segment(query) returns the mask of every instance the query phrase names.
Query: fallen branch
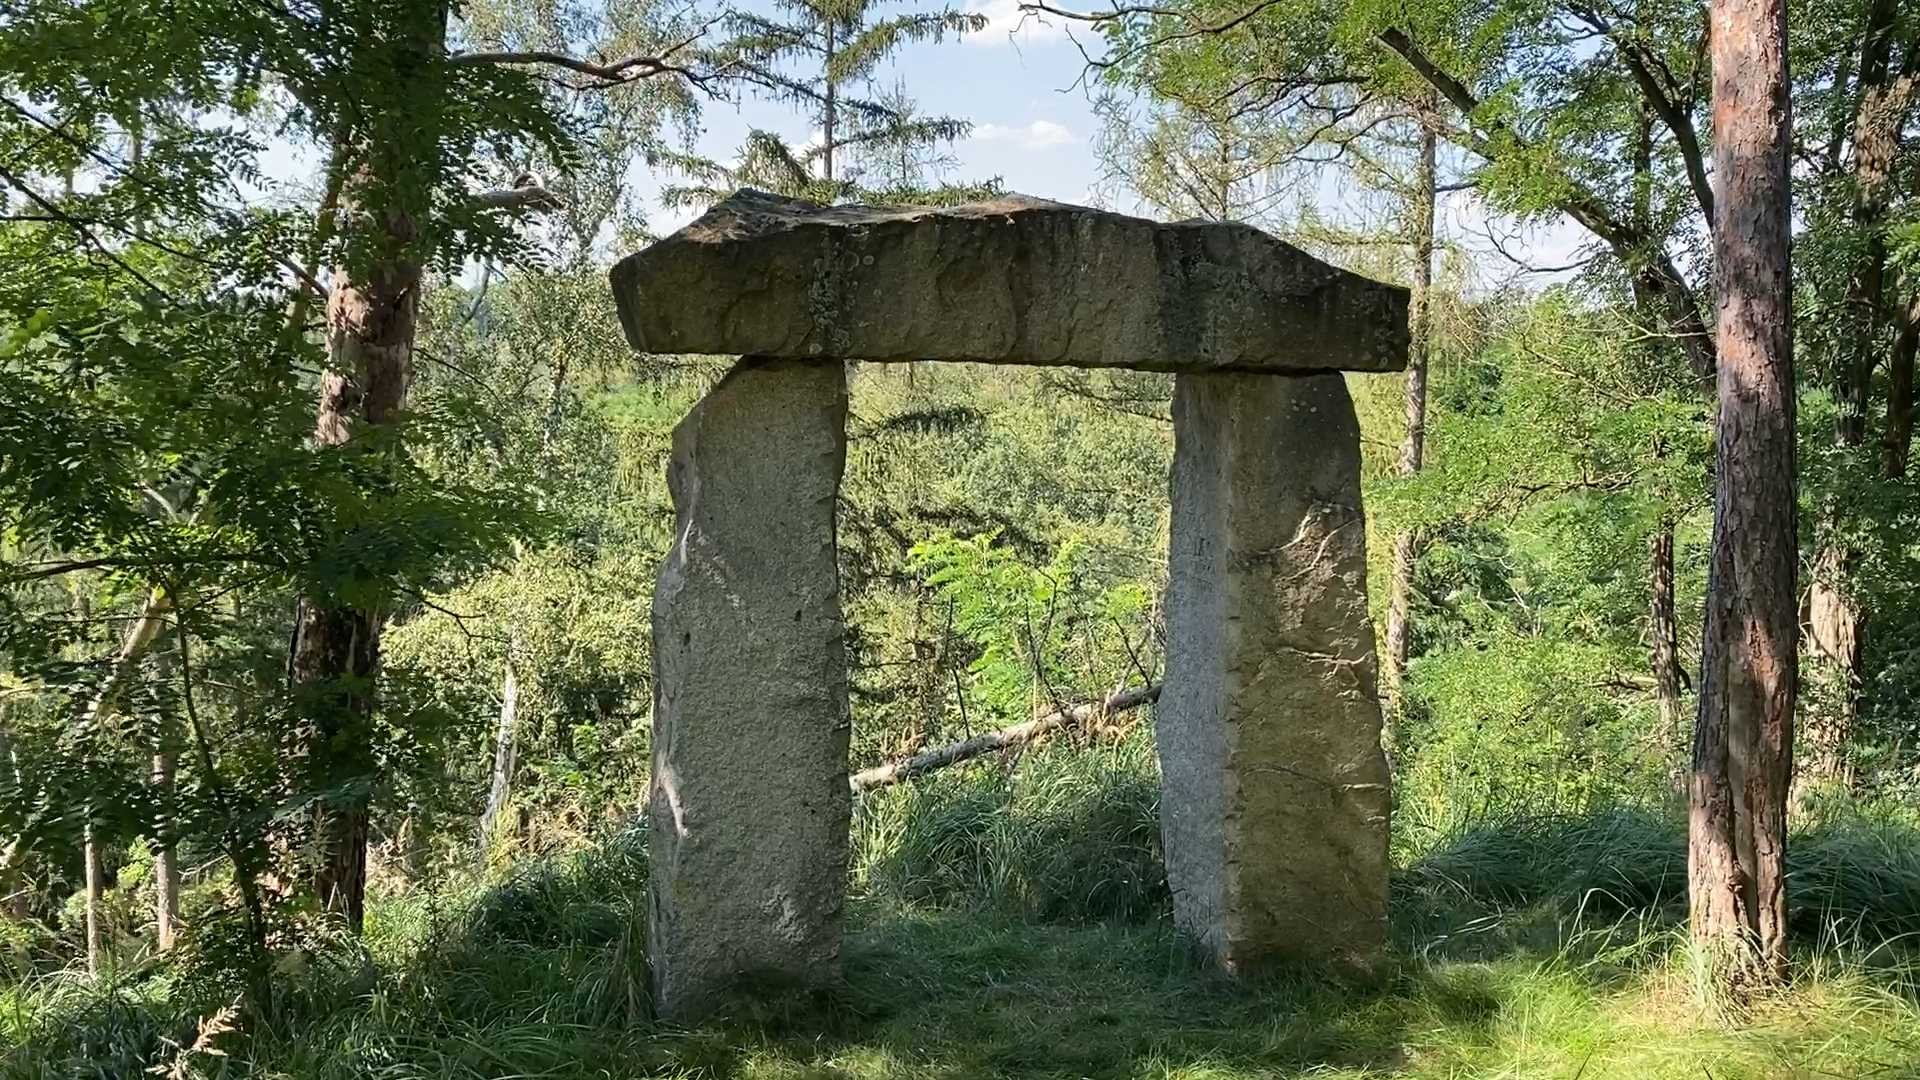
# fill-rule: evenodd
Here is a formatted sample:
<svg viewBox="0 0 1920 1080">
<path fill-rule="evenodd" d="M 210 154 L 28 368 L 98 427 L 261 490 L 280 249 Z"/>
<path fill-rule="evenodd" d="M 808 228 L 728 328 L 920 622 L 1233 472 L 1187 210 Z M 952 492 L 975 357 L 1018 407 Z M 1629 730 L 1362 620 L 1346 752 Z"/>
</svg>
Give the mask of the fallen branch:
<svg viewBox="0 0 1920 1080">
<path fill-rule="evenodd" d="M 931 771 L 998 751 L 1018 747 L 1051 730 L 1082 725 L 1097 717 L 1124 712 L 1158 700 L 1162 687 L 1157 684 L 1118 691 L 1103 701 L 1069 706 L 1025 722 L 989 732 L 898 761 L 885 764 L 853 774 L 849 784 L 855 794 L 905 781 Z"/>
</svg>

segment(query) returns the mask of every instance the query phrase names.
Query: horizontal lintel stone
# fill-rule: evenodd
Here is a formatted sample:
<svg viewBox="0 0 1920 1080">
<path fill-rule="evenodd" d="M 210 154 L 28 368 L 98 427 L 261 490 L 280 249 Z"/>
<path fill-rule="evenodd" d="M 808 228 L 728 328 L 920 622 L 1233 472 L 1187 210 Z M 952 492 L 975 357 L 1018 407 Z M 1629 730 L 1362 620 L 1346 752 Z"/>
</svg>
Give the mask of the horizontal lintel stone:
<svg viewBox="0 0 1920 1080">
<path fill-rule="evenodd" d="M 1018 195 L 950 208 L 826 206 L 743 189 L 676 233 L 620 261 L 611 274 L 629 343 L 648 353 L 746 354 L 789 359 L 937 360 L 1198 372 L 1392 371 L 1406 366 L 1408 291 L 1330 266 L 1250 225 L 1208 221 L 1163 223 Z"/>
</svg>

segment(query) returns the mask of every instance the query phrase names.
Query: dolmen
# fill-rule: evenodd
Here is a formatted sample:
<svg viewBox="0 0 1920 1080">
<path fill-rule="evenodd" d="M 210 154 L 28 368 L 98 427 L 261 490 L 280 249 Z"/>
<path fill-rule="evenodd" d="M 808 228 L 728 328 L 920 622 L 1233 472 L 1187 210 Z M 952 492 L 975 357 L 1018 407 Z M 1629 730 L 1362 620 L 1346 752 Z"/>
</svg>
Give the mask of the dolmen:
<svg viewBox="0 0 1920 1080">
<path fill-rule="evenodd" d="M 618 263 L 610 277 L 630 345 L 647 353 L 738 354 L 739 361 L 674 430 L 669 474 L 676 531 L 652 600 L 651 960 L 655 1009 L 666 1018 L 695 1018 L 746 987 L 830 987 L 840 979 L 850 820 L 848 671 L 836 556 L 835 513 L 846 450 L 847 362 L 960 361 L 1174 372 L 1166 674 L 1154 719 L 1162 776 L 1162 835 L 1177 928 L 1228 973 L 1247 973 L 1287 962 L 1369 967 L 1385 945 L 1389 794 L 1367 594 L 1358 426 L 1342 373 L 1401 370 L 1408 350 L 1406 291 L 1332 267 L 1246 224 L 1200 221 L 1167 224 L 1017 195 L 950 208 L 819 205 L 744 189 L 684 228 Z"/>
</svg>

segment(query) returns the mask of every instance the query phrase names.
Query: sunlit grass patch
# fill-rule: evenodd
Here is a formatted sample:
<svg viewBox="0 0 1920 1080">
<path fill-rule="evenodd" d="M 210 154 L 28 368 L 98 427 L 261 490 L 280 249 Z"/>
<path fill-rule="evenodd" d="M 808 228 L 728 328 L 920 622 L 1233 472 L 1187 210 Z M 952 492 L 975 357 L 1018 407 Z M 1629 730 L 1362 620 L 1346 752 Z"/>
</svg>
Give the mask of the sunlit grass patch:
<svg viewBox="0 0 1920 1080">
<path fill-rule="evenodd" d="M 692 1028 L 655 1023 L 647 997 L 645 947 L 647 868 L 644 830 L 615 833 L 574 854 L 527 861 L 496 878 L 389 897 L 375 910 L 365 944 L 289 967 L 274 1011 L 239 1018 L 202 1053 L 182 1052 L 218 1001 L 191 1001 L 167 967 L 131 970 L 99 983 L 65 971 L 0 989 L 0 1074 L 8 1077 L 137 1076 L 157 1065 L 187 1077 L 437 1080 L 506 1077 L 912 1080 L 1149 1080 L 1643 1078 L 1920 1077 L 1920 949 L 1905 935 L 1903 861 L 1910 831 L 1898 814 L 1833 816 L 1797 839 L 1799 887 L 1819 890 L 1829 922 L 1799 925 L 1794 984 L 1730 1019 L 1694 1003 L 1673 858 L 1674 823 L 1640 810 L 1482 821 L 1436 841 L 1395 878 L 1393 950 L 1370 981 L 1344 981 L 1304 968 L 1237 982 L 1208 969 L 1172 931 L 1159 882 L 1151 772 L 1122 745 L 1029 753 L 1016 770 L 981 768 L 896 794 L 861 819 L 843 986 L 831 993 L 749 1001 Z"/>
</svg>

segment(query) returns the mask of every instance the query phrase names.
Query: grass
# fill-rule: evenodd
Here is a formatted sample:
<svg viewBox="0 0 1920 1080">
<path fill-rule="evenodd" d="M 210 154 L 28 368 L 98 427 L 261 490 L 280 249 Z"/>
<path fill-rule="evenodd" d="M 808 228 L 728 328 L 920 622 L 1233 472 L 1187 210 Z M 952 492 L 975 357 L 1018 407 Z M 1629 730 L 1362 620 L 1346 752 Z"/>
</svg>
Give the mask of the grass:
<svg viewBox="0 0 1920 1080">
<path fill-rule="evenodd" d="M 1904 943 L 1920 924 L 1920 831 L 1898 814 L 1833 813 L 1796 838 L 1794 888 L 1802 919 L 1794 985 L 1730 1023 L 1693 1006 L 1681 919 L 1684 863 L 1675 826 L 1657 814 L 1619 808 L 1571 817 L 1501 817 L 1440 838 L 1395 875 L 1393 958 L 1371 983 L 1345 983 L 1303 970 L 1247 984 L 1224 980 L 1193 959 L 1168 928 L 1153 821 L 1155 795 L 1136 745 L 1031 752 L 1013 773 L 991 764 L 868 800 L 859 820 L 844 988 L 826 997 L 765 1001 L 693 1029 L 651 1022 L 644 980 L 645 835 L 624 831 L 570 856 L 524 863 L 502 881 L 410 893 L 377 906 L 364 947 L 341 943 L 284 972 L 285 995 L 268 1014 L 239 1016 L 174 970 L 148 965 L 99 984 L 66 972 L 37 976 L 0 991 L 0 1076 L 205 1076 L 313 1078 L 650 1077 L 791 1080 L 994 1077 L 1249 1080 L 1256 1078 L 1637 1078 L 1920 1077 L 1920 953 Z"/>
</svg>

